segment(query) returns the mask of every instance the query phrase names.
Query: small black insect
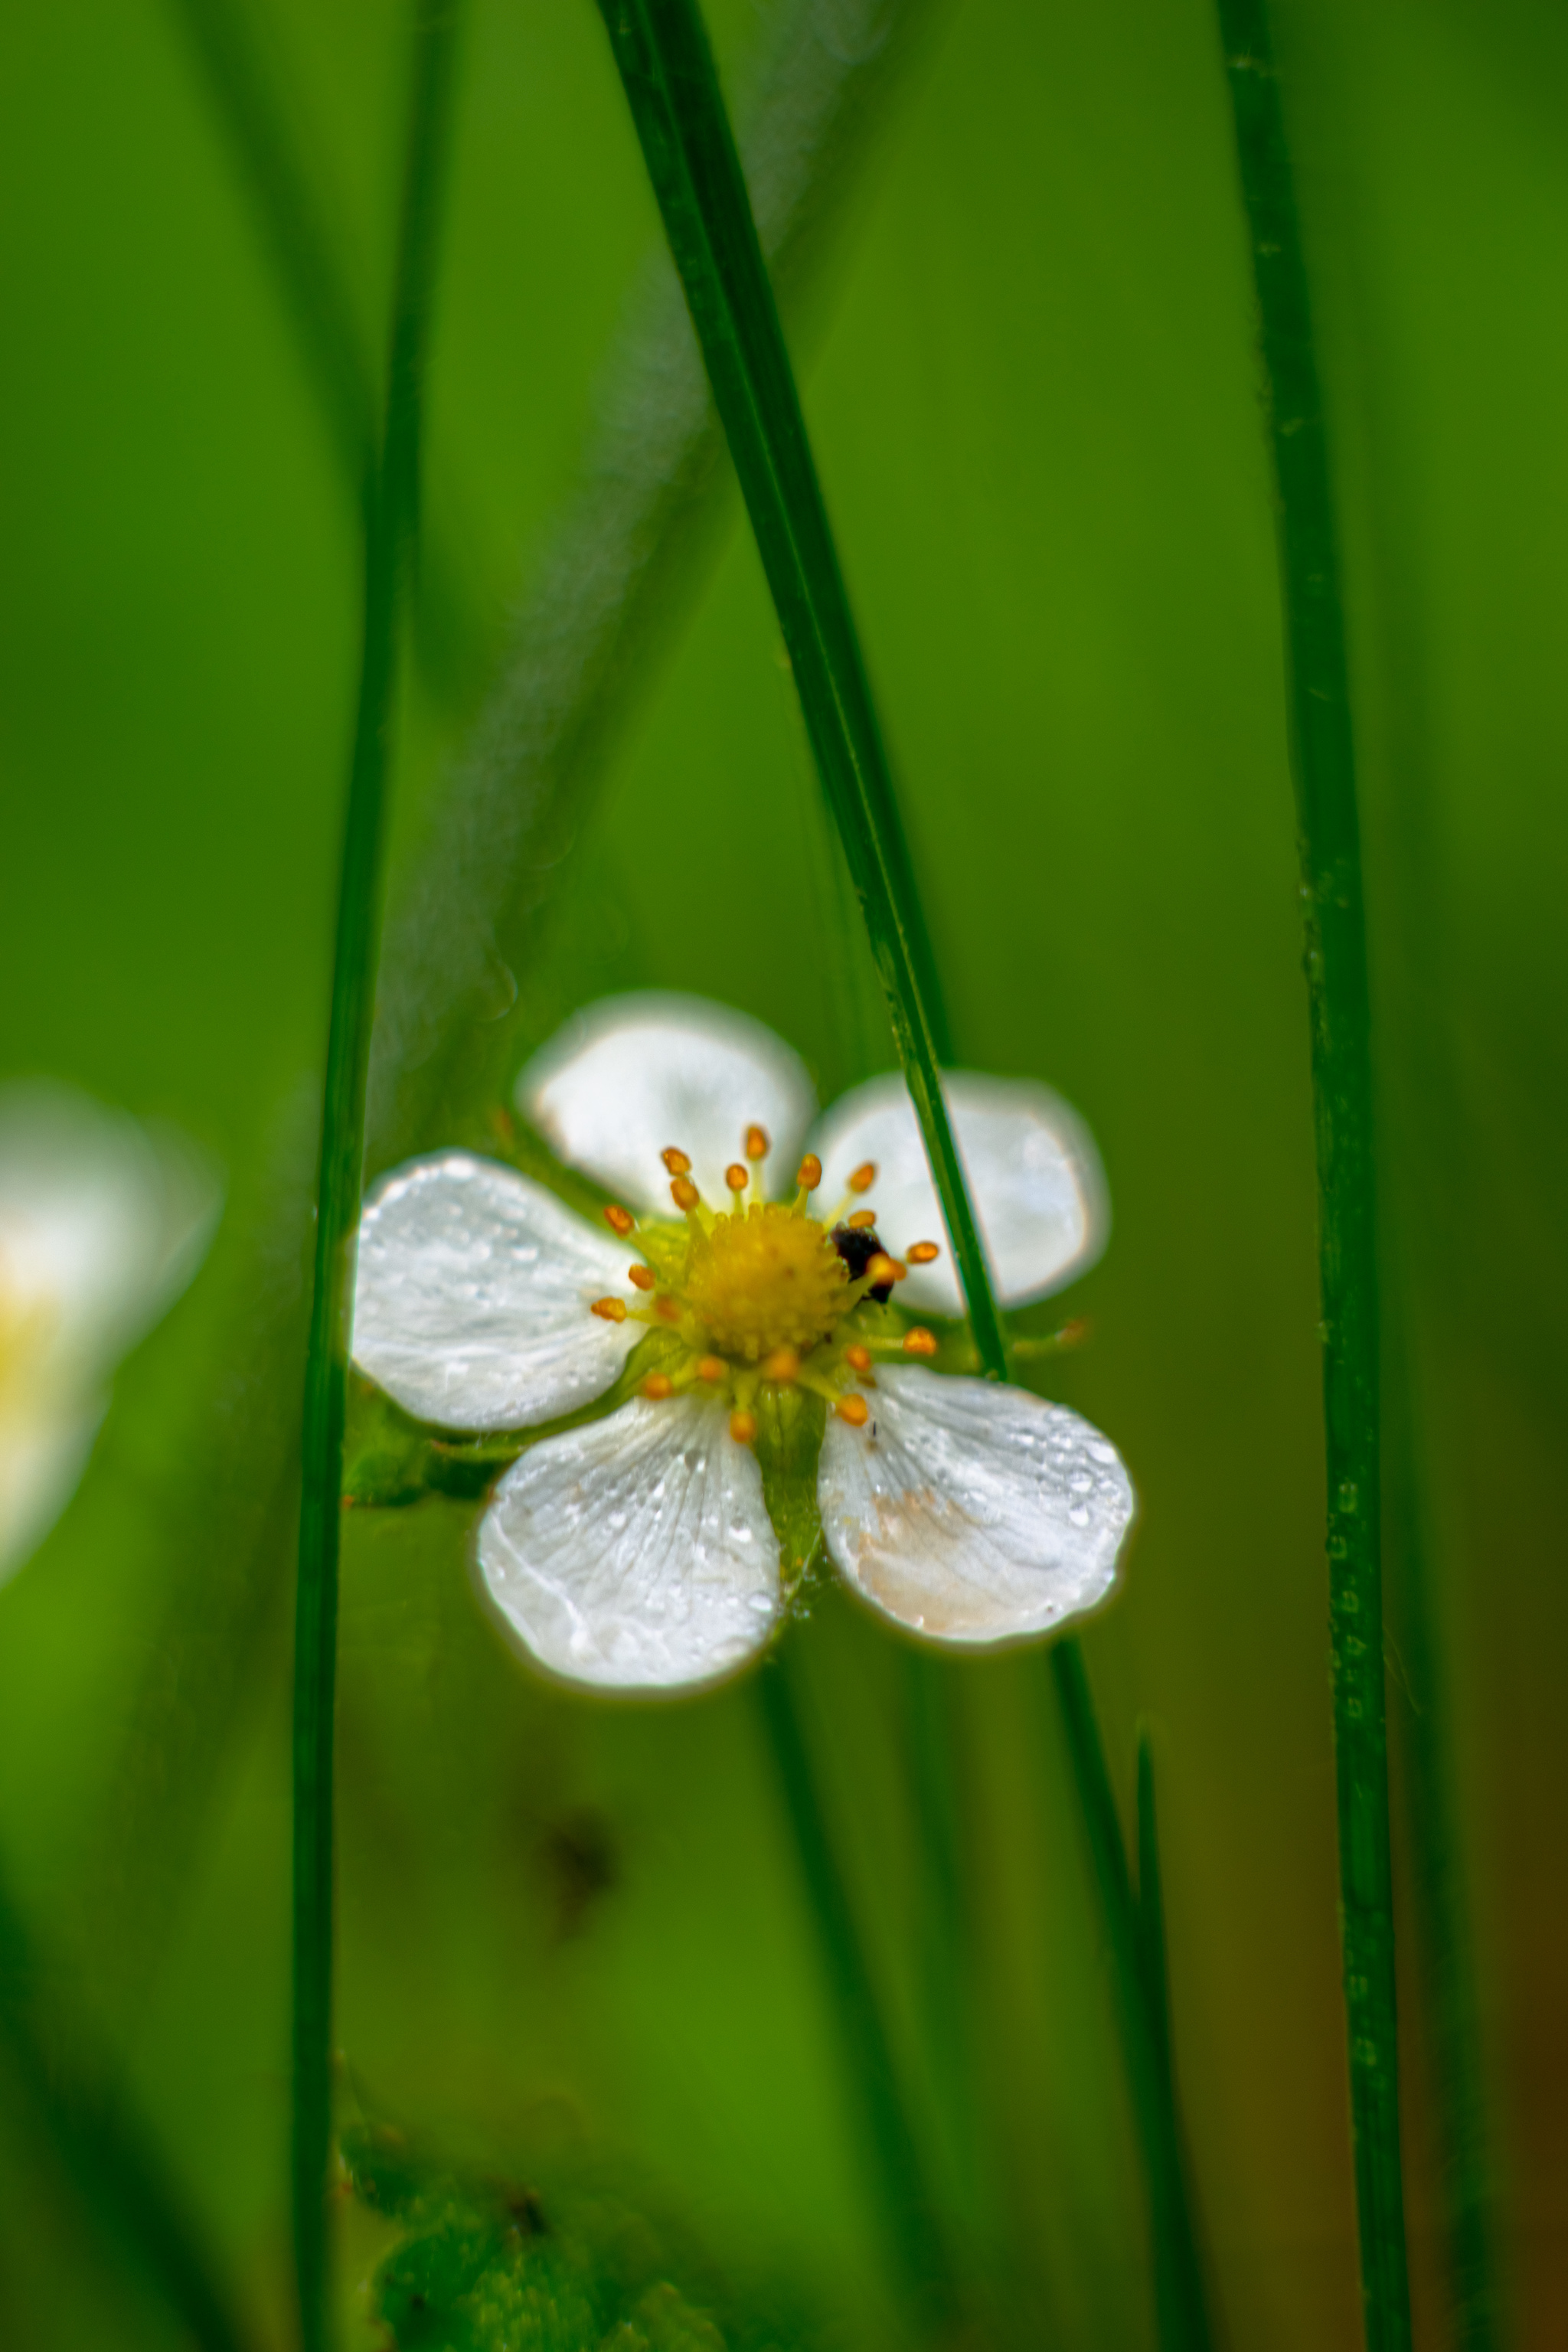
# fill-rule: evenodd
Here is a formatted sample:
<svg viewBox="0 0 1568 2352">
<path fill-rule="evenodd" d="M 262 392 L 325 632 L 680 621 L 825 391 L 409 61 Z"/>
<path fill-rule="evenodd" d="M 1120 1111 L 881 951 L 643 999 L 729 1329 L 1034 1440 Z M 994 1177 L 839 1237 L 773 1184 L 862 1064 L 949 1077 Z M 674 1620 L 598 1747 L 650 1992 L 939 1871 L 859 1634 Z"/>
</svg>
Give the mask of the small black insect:
<svg viewBox="0 0 1568 2352">
<path fill-rule="evenodd" d="M 882 1252 L 883 1246 L 873 1229 L 840 1224 L 832 1229 L 830 1238 L 837 1253 L 846 1264 L 851 1282 L 863 1276 L 872 1257 Z M 890 1297 L 891 1283 L 874 1286 L 868 1296 L 879 1304 L 886 1304 Z"/>
</svg>

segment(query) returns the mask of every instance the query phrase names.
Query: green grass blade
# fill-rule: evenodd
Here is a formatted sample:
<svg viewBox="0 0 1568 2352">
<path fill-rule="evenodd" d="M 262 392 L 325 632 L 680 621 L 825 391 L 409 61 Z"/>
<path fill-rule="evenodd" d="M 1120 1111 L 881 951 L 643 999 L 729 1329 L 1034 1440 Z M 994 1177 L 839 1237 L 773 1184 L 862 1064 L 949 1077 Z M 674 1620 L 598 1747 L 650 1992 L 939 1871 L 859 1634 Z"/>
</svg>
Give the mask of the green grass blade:
<svg viewBox="0 0 1568 2352">
<path fill-rule="evenodd" d="M 363 648 L 345 825 L 321 1141 L 316 1249 L 304 1411 L 294 1695 L 293 2223 L 303 2352 L 322 2352 L 328 2337 L 326 2190 L 331 2134 L 333 1743 L 338 1559 L 353 1243 L 360 1202 L 382 845 L 403 592 L 416 530 L 423 377 L 453 73 L 457 0 L 416 0 L 415 74 L 381 458 L 366 497 Z"/>
<path fill-rule="evenodd" d="M 900 2274 L 931 2307 L 927 2316 L 939 2321 L 951 2317 L 954 2305 L 952 2272 L 940 2217 L 927 2185 L 917 2137 L 903 2096 L 845 1880 L 833 1849 L 801 1719 L 795 1646 L 788 1643 L 752 1680 L 764 1732 L 774 1763 L 818 1931 L 841 2032 L 847 2075 L 855 2086 L 880 2199 L 889 2252 Z"/>
<path fill-rule="evenodd" d="M 154 2141 L 98 2057 L 86 2057 L 82 2020 L 64 2017 L 58 1990 L 45 2000 L 36 1988 L 38 1970 L 24 1922 L 7 1886 L 0 1879 L 0 2028 L 8 2044 L 16 2074 L 91 2223 L 116 2241 L 127 2261 L 153 2285 L 200 2352 L 242 2352 L 249 2341 Z"/>
<path fill-rule="evenodd" d="M 769 582 L 823 788 L 842 840 L 936 1182 L 982 1365 L 990 1377 L 1006 1377 L 1006 1346 L 942 1094 L 938 1068 L 942 1020 L 938 982 L 866 675 L 778 317 L 702 22 L 692 0 L 599 0 Z M 1150 2183 L 1163 2307 L 1180 2308 L 1187 2333 L 1172 2341 L 1200 2346 L 1209 2340 L 1196 2263 L 1173 2269 L 1166 2257 L 1178 2234 L 1192 2239 L 1173 2117 L 1155 2118 L 1147 2095 L 1149 2032 L 1133 1947 L 1128 1873 L 1080 1653 L 1071 1639 L 1058 1643 L 1052 1658 L 1068 1708 L 1068 1738 L 1118 1965 L 1119 2007 Z M 1183 2217 L 1179 2234 L 1164 2225 L 1170 2212 Z"/>
<path fill-rule="evenodd" d="M 450 1135 L 455 1115 L 497 1098 L 519 1058 L 514 1026 L 494 1013 L 534 956 L 544 872 L 575 830 L 642 693 L 669 650 L 715 551 L 728 485 L 721 435 L 678 285 L 668 281 L 644 300 L 576 492 L 536 571 L 518 631 L 463 756 L 436 799 L 405 896 L 392 911 L 384 959 L 370 1121 L 371 1166 L 384 1166 Z M 798 310 L 811 306 L 879 129 L 942 0 L 791 0 L 780 9 L 749 109 L 742 146 L 758 189 L 758 228 L 784 293 Z"/>
<path fill-rule="evenodd" d="M 1258 309 L 1278 506 L 1290 731 L 1301 858 L 1318 1171 L 1330 1591 L 1343 1969 L 1364 2322 L 1370 2352 L 1405 2352 L 1411 2337 L 1401 2158 L 1381 1574 L 1380 1379 L 1370 1008 L 1357 800 L 1334 511 L 1305 262 L 1279 86 L 1263 0 L 1217 0 Z"/>
<path fill-rule="evenodd" d="M 1137 2133 L 1143 2156 L 1150 2210 L 1156 2313 L 1161 2352 L 1205 2352 L 1214 2340 L 1186 2174 L 1171 2063 L 1163 1965 L 1156 1998 L 1151 1999 L 1150 1928 L 1135 1896 L 1080 1645 L 1074 1640 L 1056 1642 L 1047 1655 L 1082 1811 L 1086 1840 L 1110 1960 L 1111 1992 Z M 1140 1862 L 1143 1859 L 1145 1818 L 1152 1839 L 1152 1815 L 1140 1803 Z M 1157 1861 L 1150 1883 L 1158 1887 Z"/>
<path fill-rule="evenodd" d="M 309 156 L 244 0 L 170 0 L 234 155 L 345 484 L 355 500 L 361 497 L 375 458 L 378 404 L 374 369 L 359 323 L 349 279 Z M 414 583 L 416 646 L 426 680 L 440 696 L 454 698 L 479 632 L 449 534 L 439 516 L 425 525 L 420 569 Z"/>
<path fill-rule="evenodd" d="M 775 605 L 820 777 L 843 842 L 910 1093 L 916 1105 L 982 1361 L 990 1377 L 1006 1377 L 1006 1348 L 941 1087 L 942 1020 L 932 960 L 876 716 L 765 265 L 702 22 L 690 0 L 600 0 Z"/>
<path fill-rule="evenodd" d="M 1168 1971 L 1162 1877 L 1159 1853 L 1152 1751 L 1147 1727 L 1140 1727 L 1136 1753 L 1137 1937 L 1141 1971 L 1143 1979 L 1157 2062 L 1163 2070 L 1172 2064 Z"/>
</svg>

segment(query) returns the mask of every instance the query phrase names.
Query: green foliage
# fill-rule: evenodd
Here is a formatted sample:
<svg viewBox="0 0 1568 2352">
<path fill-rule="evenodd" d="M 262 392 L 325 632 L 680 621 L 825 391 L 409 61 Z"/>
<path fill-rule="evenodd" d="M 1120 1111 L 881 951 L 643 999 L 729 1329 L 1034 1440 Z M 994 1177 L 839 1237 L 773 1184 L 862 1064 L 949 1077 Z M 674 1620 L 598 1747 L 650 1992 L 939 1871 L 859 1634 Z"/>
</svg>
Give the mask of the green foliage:
<svg viewBox="0 0 1568 2352">
<path fill-rule="evenodd" d="M 560 2189 L 549 2194 L 452 2168 L 416 2152 L 396 2133 L 374 2127 L 346 2135 L 342 2154 L 351 2186 L 361 2200 L 399 2224 L 403 2235 L 377 2263 L 370 2291 L 374 2317 L 386 2328 L 389 2352 L 726 2352 L 727 2336 L 668 2278 L 647 2275 L 658 2247 L 643 2221 L 632 2219 L 614 2199 Z M 756 2339 L 743 2324 L 739 2341 Z"/>
</svg>

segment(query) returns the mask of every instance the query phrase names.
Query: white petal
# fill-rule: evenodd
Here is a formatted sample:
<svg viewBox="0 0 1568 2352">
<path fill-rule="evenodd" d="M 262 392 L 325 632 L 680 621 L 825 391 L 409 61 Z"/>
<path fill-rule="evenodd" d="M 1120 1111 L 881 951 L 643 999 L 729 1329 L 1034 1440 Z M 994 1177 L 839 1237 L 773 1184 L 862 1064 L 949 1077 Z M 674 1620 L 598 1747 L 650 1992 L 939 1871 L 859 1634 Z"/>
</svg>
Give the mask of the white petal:
<svg viewBox="0 0 1568 2352">
<path fill-rule="evenodd" d="M 1100 1603 L 1113 1587 L 1118 1552 L 1135 1507 L 1130 1479 L 1113 1446 L 1080 1416 L 1016 1388 L 900 1366 L 879 1371 L 870 1423 L 858 1431 L 830 1414 L 821 1457 L 818 1494 L 827 1547 L 842 1573 L 874 1605 L 912 1631 L 943 1643 L 991 1645 L 1042 1632 Z"/>
<path fill-rule="evenodd" d="M 731 1439 L 725 1407 L 711 1400 L 686 1397 L 653 1403 L 637 1398 L 604 1420 L 542 1442 L 524 1454 L 501 1482 L 479 1533 L 479 1566 L 494 1603 L 536 1659 L 552 1672 L 574 1682 L 617 1688 L 673 1689 L 708 1681 L 733 1669 L 764 1643 L 781 1609 L 778 1542 L 763 1505 L 761 1474 L 752 1453 Z"/>
<path fill-rule="evenodd" d="M 114 1361 L 139 1339 L 188 1282 L 211 1236 L 222 1194 L 211 1164 L 187 1139 L 100 1105 L 68 1087 L 40 1082 L 0 1089 L 0 1360 L 7 1353 L 6 1333 L 26 1330 L 27 1381 L 32 1390 L 97 1390 Z"/>
<path fill-rule="evenodd" d="M 1099 1257 L 1110 1234 L 1110 1204 L 1100 1162 L 1089 1129 L 1067 1103 L 1043 1084 L 960 1071 L 946 1074 L 942 1085 L 997 1297 L 1003 1306 L 1018 1306 L 1051 1294 Z M 894 1074 L 869 1080 L 840 1098 L 821 1122 L 813 1144 L 825 1167 L 819 1199 L 827 1213 L 845 1191 L 849 1173 L 863 1161 L 875 1161 L 879 1173 L 866 1202 L 876 1211 L 878 1237 L 897 1255 L 922 1239 L 938 1242 L 943 1255 L 930 1266 L 913 1269 L 897 1294 L 900 1307 L 948 1316 L 963 1313 L 962 1294 L 915 1113 L 901 1076 Z"/>
<path fill-rule="evenodd" d="M 374 1194 L 360 1226 L 353 1345 L 355 1362 L 412 1414 L 447 1426 L 478 1430 L 532 1426 L 585 1404 L 612 1384 L 643 1327 L 606 1322 L 588 1311 L 598 1297 L 633 1296 L 626 1277 L 632 1252 L 605 1231 L 602 1235 L 531 1180 L 499 1164 L 454 1151 L 416 1161 L 392 1174 Z"/>
<path fill-rule="evenodd" d="M 673 1145 L 691 1157 L 694 1179 L 708 1200 L 726 1202 L 723 1169 L 741 1159 L 746 1128 L 759 1123 L 772 1139 L 763 1171 L 771 1193 L 790 1188 L 816 1102 L 810 1078 L 797 1055 L 764 1026 L 731 1009 L 697 997 L 649 992 L 605 1000 L 575 1015 L 523 1070 L 517 1087 L 518 1105 L 567 1163 L 590 1174 L 631 1208 L 673 1213 L 661 1151 Z"/>
</svg>

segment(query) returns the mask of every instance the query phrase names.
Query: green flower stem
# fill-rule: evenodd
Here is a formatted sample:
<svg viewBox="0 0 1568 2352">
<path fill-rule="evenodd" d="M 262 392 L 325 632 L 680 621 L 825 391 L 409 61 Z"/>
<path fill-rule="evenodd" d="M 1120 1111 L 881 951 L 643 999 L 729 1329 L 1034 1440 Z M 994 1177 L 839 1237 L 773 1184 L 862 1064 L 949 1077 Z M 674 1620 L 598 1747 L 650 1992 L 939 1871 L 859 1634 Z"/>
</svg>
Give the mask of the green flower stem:
<svg viewBox="0 0 1568 2352">
<path fill-rule="evenodd" d="M 100 2060 L 85 2056 L 81 2020 L 63 2017 L 58 1992 L 45 2001 L 37 1990 L 39 1972 L 22 1918 L 7 1886 L 0 1879 L 0 2022 L 15 2077 L 43 2126 L 89 2221 L 119 2242 L 125 2257 L 154 2287 L 200 2352 L 242 2352 L 248 2340 L 158 2148 Z"/>
<path fill-rule="evenodd" d="M 331 2134 L 330 2061 L 332 1961 L 332 1767 L 339 1536 L 353 1234 L 359 1211 L 385 792 L 390 761 L 400 617 L 416 521 L 424 368 L 452 79 L 457 0 L 416 0 L 415 69 L 381 457 L 367 488 L 363 659 L 344 835 L 321 1145 L 317 1234 L 304 1410 L 294 1691 L 293 2220 L 300 2333 L 304 2352 L 322 2352 L 329 2331 L 326 2190 Z"/>
<path fill-rule="evenodd" d="M 1370 1005 L 1348 676 L 1331 485 L 1303 250 L 1279 85 L 1263 0 L 1217 0 L 1258 309 L 1279 524 L 1292 761 L 1300 832 L 1320 1203 L 1320 1263 L 1328 1503 L 1327 1523 L 1343 1969 L 1364 2324 L 1369 2352 L 1404 2352 L 1411 2338 L 1402 2178 L 1381 1576 L 1380 1380 Z"/>
<path fill-rule="evenodd" d="M 359 326 L 352 291 L 310 161 L 242 0 L 172 0 L 173 9 L 230 146 L 246 188 L 344 481 L 358 500 L 374 465 L 377 428 L 374 371 Z M 415 643 L 424 674 L 436 693 L 449 700 L 460 690 L 463 660 L 479 635 L 453 551 L 438 520 L 422 528 L 422 555 L 415 587 Z"/>
<path fill-rule="evenodd" d="M 1005 1379 L 1007 1353 L 939 1080 L 940 1014 L 931 952 L 875 713 L 773 295 L 704 28 L 692 0 L 599 0 L 774 601 L 817 768 L 846 851 L 908 1083 L 927 1139 L 936 1184 L 983 1363 L 989 1377 Z"/>
<path fill-rule="evenodd" d="M 789 1643 L 752 1678 L 763 1729 L 773 1759 L 822 1944 L 850 2078 L 858 2093 L 864 2131 L 872 2154 L 890 2257 L 939 2321 L 951 2317 L 955 2305 L 952 2268 L 938 2210 L 926 2184 L 917 2137 L 905 2104 L 845 1879 L 833 1850 L 804 1731 L 797 1689 L 798 1644 Z"/>
</svg>

